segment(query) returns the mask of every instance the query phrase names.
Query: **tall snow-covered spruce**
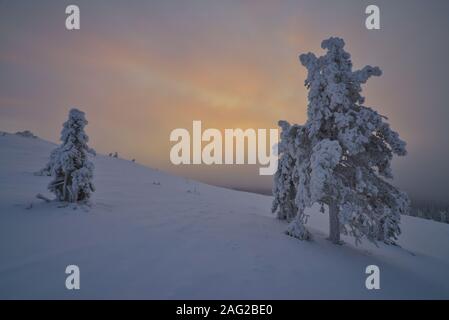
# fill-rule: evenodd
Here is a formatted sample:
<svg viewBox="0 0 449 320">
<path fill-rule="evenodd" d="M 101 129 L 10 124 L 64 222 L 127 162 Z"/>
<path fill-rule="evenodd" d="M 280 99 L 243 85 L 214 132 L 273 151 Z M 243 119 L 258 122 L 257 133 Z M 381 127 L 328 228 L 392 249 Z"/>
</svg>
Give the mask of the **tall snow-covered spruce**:
<svg viewBox="0 0 449 320">
<path fill-rule="evenodd" d="M 61 135 L 62 144 L 52 152 L 50 161 L 47 166 L 51 169 L 51 174 L 53 179 L 48 186 L 49 190 L 54 193 L 59 201 L 74 202 L 88 201 L 92 192 L 96 190 L 92 182 L 93 176 L 94 165 L 88 158 L 88 153 L 95 154 L 94 150 L 87 146 L 88 137 L 84 131 L 84 127 L 88 124 L 84 112 L 72 108 L 69 113 L 69 119 L 64 123 Z"/>
<path fill-rule="evenodd" d="M 328 52 L 323 56 L 317 57 L 312 53 L 300 54 L 300 62 L 309 70 L 305 85 L 308 90 L 308 119 L 304 125 L 291 125 L 285 121 L 278 122 L 282 130 L 279 146 L 280 157 L 273 187 L 274 198 L 272 211 L 277 213 L 278 218 L 290 221 L 286 234 L 302 239 L 309 239 L 311 235 L 305 227 L 308 217 L 304 210 L 315 204 L 319 204 L 323 213 L 327 206 L 329 214 L 329 239 L 334 243 L 340 243 L 340 234 L 354 236 L 357 244 L 364 238 L 373 242 L 382 241 L 388 244 L 394 244 L 400 232 L 400 215 L 409 212 L 409 200 L 407 195 L 388 183 L 386 179 L 392 179 L 391 164 L 393 155 L 406 156 L 405 144 L 386 122 L 387 118 L 365 105 L 361 87 L 371 76 L 381 76 L 381 70 L 377 67 L 367 66 L 360 70 L 353 71 L 349 53 L 345 52 L 343 39 L 333 37 L 322 42 L 321 47 Z"/>
</svg>

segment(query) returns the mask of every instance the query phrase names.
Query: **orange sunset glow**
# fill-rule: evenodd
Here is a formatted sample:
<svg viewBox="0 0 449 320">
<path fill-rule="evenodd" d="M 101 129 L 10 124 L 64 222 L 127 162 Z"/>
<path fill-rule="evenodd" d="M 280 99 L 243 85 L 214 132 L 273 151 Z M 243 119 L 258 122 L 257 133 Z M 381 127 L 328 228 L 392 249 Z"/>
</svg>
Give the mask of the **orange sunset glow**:
<svg viewBox="0 0 449 320">
<path fill-rule="evenodd" d="M 76 106 L 85 112 L 89 123 L 87 129 L 91 145 L 100 153 L 118 152 L 121 157 L 129 159 L 135 158 L 139 163 L 217 185 L 261 191 L 271 189 L 271 177 L 258 177 L 258 166 L 173 166 L 168 159 L 172 144 L 169 140 L 170 132 L 177 127 L 191 130 L 193 120 L 201 120 L 205 128 L 277 128 L 278 120 L 283 119 L 293 123 L 303 123 L 307 116 L 307 91 L 303 84 L 307 72 L 298 61 L 298 54 L 311 51 L 321 53 L 320 41 L 332 35 L 344 37 L 357 69 L 367 64 L 378 66 L 384 71 L 383 77 L 369 81 L 364 92 L 367 102 L 389 118 L 390 122 L 408 143 L 410 156 L 396 162 L 398 183 L 412 193 L 438 184 L 443 177 L 431 170 L 442 166 L 449 157 L 445 150 L 430 159 L 422 154 L 438 152 L 438 138 L 448 130 L 442 124 L 442 118 L 447 117 L 447 107 L 440 107 L 448 94 L 436 86 L 429 89 L 422 88 L 415 74 L 420 74 L 427 79 L 437 79 L 445 73 L 433 62 L 449 52 L 447 44 L 430 48 L 428 35 L 438 38 L 439 27 L 427 25 L 422 29 L 411 22 L 419 11 L 401 12 L 400 5 L 380 1 L 391 12 L 385 15 L 384 26 L 389 32 L 369 32 L 362 27 L 364 5 L 356 1 L 339 2 L 329 1 L 285 1 L 280 4 L 274 1 L 243 1 L 232 5 L 226 1 L 158 2 L 110 3 L 106 1 L 79 1 L 83 7 L 82 26 L 78 33 L 71 33 L 59 27 L 62 18 L 57 14 L 65 6 L 40 2 L 26 5 L 33 14 L 17 15 L 22 21 L 1 15 L 0 23 L 1 51 L 0 128 L 9 131 L 28 129 L 46 139 L 57 142 L 62 124 L 70 108 Z M 407 173 L 418 166 L 423 169 L 421 186 L 417 186 Z M 25 5 L 2 3 L 12 12 L 25 10 Z M 415 56 L 403 56 L 410 44 L 414 46 Z M 430 119 L 424 106 L 430 104 L 436 108 Z M 423 37 L 411 37 L 407 33 L 411 28 Z M 429 49 L 434 57 L 431 61 L 424 59 Z M 403 15 L 400 25 L 394 23 L 397 14 Z M 444 197 L 445 191 L 437 190 L 438 197 Z"/>
</svg>

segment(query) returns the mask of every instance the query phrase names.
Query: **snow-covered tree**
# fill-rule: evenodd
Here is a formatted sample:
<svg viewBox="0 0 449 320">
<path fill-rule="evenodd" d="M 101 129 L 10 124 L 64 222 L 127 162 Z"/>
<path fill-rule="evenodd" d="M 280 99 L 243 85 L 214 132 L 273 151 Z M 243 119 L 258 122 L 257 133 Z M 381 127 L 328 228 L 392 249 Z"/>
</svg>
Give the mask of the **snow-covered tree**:
<svg viewBox="0 0 449 320">
<path fill-rule="evenodd" d="M 300 54 L 300 62 L 309 70 L 305 85 L 308 90 L 308 119 L 304 125 L 291 125 L 283 120 L 279 122 L 282 132 L 278 148 L 280 155 L 277 171 L 274 178 L 273 192 L 275 197 L 272 210 L 277 213 L 278 218 L 291 221 L 286 233 L 301 239 L 310 239 L 310 234 L 305 227 L 307 220 L 305 209 L 317 203 L 323 213 L 328 207 L 330 227 L 329 241 L 340 243 L 340 233 L 355 237 L 357 244 L 365 237 L 372 242 L 381 241 L 392 245 L 400 233 L 400 215 L 409 212 L 409 200 L 406 194 L 398 190 L 386 180 L 392 178 L 391 163 L 393 155 L 406 156 L 405 142 L 400 139 L 398 134 L 385 122 L 386 118 L 364 104 L 364 98 L 361 94 L 363 84 L 372 76 L 381 76 L 381 70 L 377 67 L 367 66 L 360 70 L 353 71 L 349 53 L 345 52 L 343 39 L 333 37 L 322 42 L 322 48 L 328 50 L 324 56 L 317 57 L 312 53 Z"/>
<path fill-rule="evenodd" d="M 51 169 L 51 173 L 53 178 L 48 187 L 50 191 L 54 193 L 59 201 L 76 202 L 88 200 L 91 194 L 95 189 L 92 182 L 94 166 L 92 162 L 88 160 L 88 153 L 95 154 L 94 150 L 87 146 L 88 137 L 84 131 L 84 127 L 88 124 L 84 112 L 72 108 L 69 113 L 69 119 L 64 123 L 61 135 L 62 144 L 52 152 L 50 161 L 47 166 Z"/>
</svg>

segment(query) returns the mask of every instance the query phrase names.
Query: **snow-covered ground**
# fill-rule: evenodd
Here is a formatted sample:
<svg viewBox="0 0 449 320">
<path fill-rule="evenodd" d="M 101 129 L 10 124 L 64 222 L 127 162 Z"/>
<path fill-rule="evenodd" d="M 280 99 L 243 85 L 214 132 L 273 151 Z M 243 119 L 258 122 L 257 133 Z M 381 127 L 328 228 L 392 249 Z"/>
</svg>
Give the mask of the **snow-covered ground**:
<svg viewBox="0 0 449 320">
<path fill-rule="evenodd" d="M 377 298 L 449 298 L 449 225 L 410 217 L 403 217 L 400 247 L 376 246 L 366 243 L 356 248 L 351 238 L 345 238 L 345 246 L 336 246 L 325 240 L 327 229 L 327 216 L 314 209 L 309 225 L 314 237 L 313 242 L 303 242 L 284 235 L 286 223 L 276 220 L 270 213 L 271 197 L 224 189 L 169 175 L 129 161 L 99 155 L 93 160 L 96 167 L 94 183 L 98 189 L 93 196 L 93 208 L 73 207 L 60 208 L 54 203 L 46 203 L 34 197 L 38 192 L 51 197 L 46 188 L 50 178 L 32 175 L 44 166 L 54 145 L 46 141 L 7 134 L 0 136 L 0 299 L 27 298 L 77 298 L 230 299 Z M 81 289 L 69 291 L 65 287 L 65 267 L 71 264 L 79 265 L 81 273 Z M 372 264 L 380 266 L 380 290 L 366 290 L 365 285 L 365 267 Z"/>
</svg>

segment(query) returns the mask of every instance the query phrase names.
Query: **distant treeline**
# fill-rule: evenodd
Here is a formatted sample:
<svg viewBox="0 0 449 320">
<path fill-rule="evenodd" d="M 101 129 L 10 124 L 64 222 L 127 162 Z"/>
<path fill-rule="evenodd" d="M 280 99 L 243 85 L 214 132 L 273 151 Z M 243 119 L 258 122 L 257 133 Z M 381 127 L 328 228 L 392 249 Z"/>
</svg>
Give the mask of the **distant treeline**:
<svg viewBox="0 0 449 320">
<path fill-rule="evenodd" d="M 445 203 L 437 202 L 432 201 L 420 200 L 415 197 L 411 196 L 411 203 L 410 216 L 412 216 L 430 220 L 432 220 L 449 224 L 449 203 Z M 236 187 L 232 187 L 232 189 L 240 191 L 255 193 L 266 195 L 272 195 L 272 191 L 267 188 L 259 188 L 261 189 L 254 188 Z"/>
<path fill-rule="evenodd" d="M 445 203 L 440 203 L 436 202 L 419 200 L 412 197 L 412 204 L 410 212 L 410 216 L 412 216 L 426 219 L 433 220 L 445 223 L 449 223 L 449 204 Z"/>
</svg>

